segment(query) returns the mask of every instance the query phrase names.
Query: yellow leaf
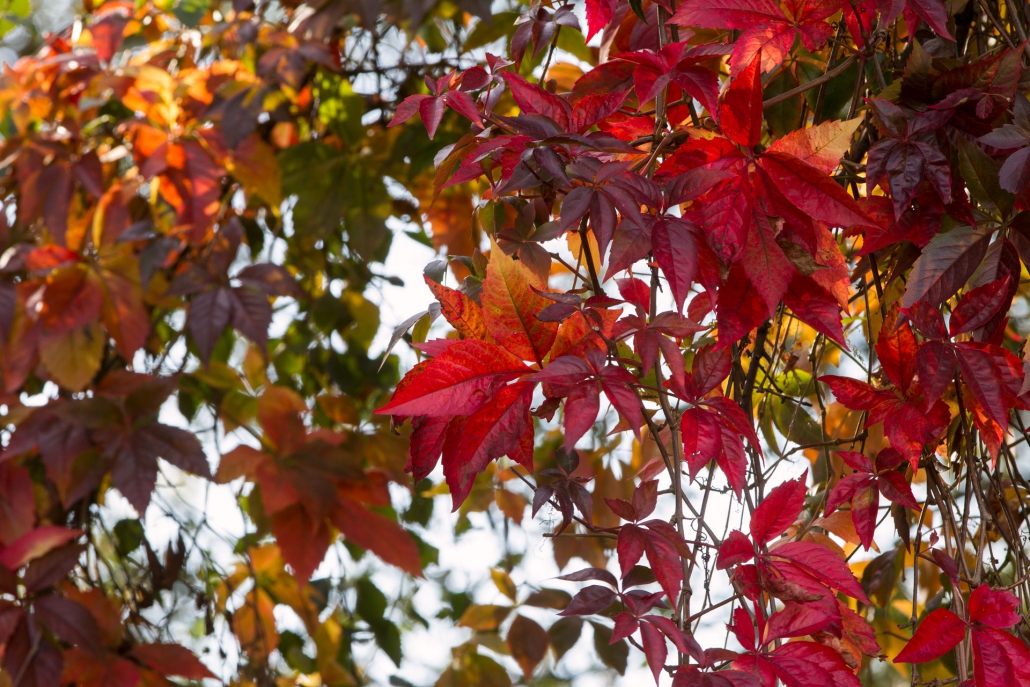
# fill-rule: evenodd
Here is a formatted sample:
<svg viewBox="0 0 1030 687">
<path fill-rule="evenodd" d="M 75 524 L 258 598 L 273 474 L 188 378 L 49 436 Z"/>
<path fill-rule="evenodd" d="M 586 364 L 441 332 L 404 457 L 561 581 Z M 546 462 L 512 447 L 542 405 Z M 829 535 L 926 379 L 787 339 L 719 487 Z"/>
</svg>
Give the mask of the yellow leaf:
<svg viewBox="0 0 1030 687">
<path fill-rule="evenodd" d="M 548 71 L 544 81 L 549 81 L 553 79 L 556 83 L 559 91 L 565 92 L 572 91 L 576 82 L 584 73 L 581 68 L 573 64 L 566 62 L 556 62 Z"/>
<path fill-rule="evenodd" d="M 568 232 L 566 235 L 567 243 L 569 250 L 577 259 L 577 265 L 584 265 L 585 271 L 589 269 L 586 259 L 586 255 L 581 255 L 582 249 L 582 242 L 580 234 L 576 232 Z M 599 274 L 601 269 L 601 258 L 598 244 L 593 232 L 587 233 L 588 241 L 588 246 L 593 267 L 595 273 Z"/>
<path fill-rule="evenodd" d="M 227 162 L 228 171 L 250 192 L 259 196 L 270 205 L 277 215 L 282 198 L 281 170 L 274 150 L 257 136 L 253 134 L 241 142 Z"/>
<path fill-rule="evenodd" d="M 245 377 L 252 390 L 256 390 L 267 384 L 266 369 L 266 360 L 260 348 L 253 344 L 250 344 L 244 358 L 242 365 L 242 369 Z"/>
<path fill-rule="evenodd" d="M 84 326 L 44 340 L 40 347 L 40 358 L 54 380 L 61 386 L 73 392 L 79 392 L 87 387 L 99 369 L 103 356 L 105 340 L 103 328 L 95 321 Z"/>
<path fill-rule="evenodd" d="M 521 524 L 525 509 L 528 504 L 526 498 L 520 494 L 501 488 L 496 491 L 495 498 L 497 504 L 499 508 L 506 516 L 517 524 Z"/>
<path fill-rule="evenodd" d="M 459 622 L 460 626 L 482 631 L 495 631 L 512 611 L 512 607 L 495 605 L 472 605 L 466 609 Z"/>
<path fill-rule="evenodd" d="M 244 603 L 233 615 L 233 629 L 243 650 L 256 662 L 260 662 L 267 658 L 278 646 L 279 638 L 274 616 L 274 604 L 268 594 L 261 589 L 254 589 L 246 597 Z"/>
<path fill-rule="evenodd" d="M 501 569 L 491 569 L 491 576 L 495 585 L 500 592 L 513 601 L 517 601 L 517 589 L 515 584 L 508 573 Z"/>
<path fill-rule="evenodd" d="M 861 542 L 854 525 L 852 516 L 850 511 L 844 511 L 838 510 L 827 516 L 816 519 L 812 524 L 815 526 L 820 527 L 837 536 L 852 546 L 858 546 Z M 872 547 L 876 552 L 880 551 L 875 542 L 874 541 Z"/>
</svg>

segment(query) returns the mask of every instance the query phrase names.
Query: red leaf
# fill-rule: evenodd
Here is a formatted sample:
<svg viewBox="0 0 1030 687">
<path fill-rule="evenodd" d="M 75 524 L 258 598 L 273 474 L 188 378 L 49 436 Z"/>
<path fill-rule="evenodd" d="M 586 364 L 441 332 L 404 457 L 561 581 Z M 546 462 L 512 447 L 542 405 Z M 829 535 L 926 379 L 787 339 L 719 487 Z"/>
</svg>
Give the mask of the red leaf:
<svg viewBox="0 0 1030 687">
<path fill-rule="evenodd" d="M 851 499 L 851 514 L 855 529 L 864 548 L 868 550 L 872 544 L 875 531 L 879 505 L 879 494 L 873 483 L 863 488 L 856 490 Z"/>
<path fill-rule="evenodd" d="M 637 381 L 630 373 L 620 367 L 609 365 L 602 371 L 601 382 L 601 387 L 606 397 L 619 414 L 629 425 L 640 440 L 640 428 L 643 423 L 643 409 L 639 398 L 633 388 Z"/>
<path fill-rule="evenodd" d="M 421 118 L 427 130 L 430 140 L 433 140 L 446 110 L 446 103 L 442 97 L 425 97 L 418 102 L 418 110 Z"/>
<path fill-rule="evenodd" d="M 35 511 L 36 505 L 31 477 L 27 469 L 12 462 L 0 464 L 0 543 L 9 544 L 30 530 L 35 522 Z"/>
<path fill-rule="evenodd" d="M 450 455 L 445 451 L 443 463 L 445 478 L 451 491 L 454 511 L 458 509 L 469 493 L 475 476 L 484 470 L 490 461 L 507 455 L 532 471 L 533 424 L 529 412 L 535 385 L 526 381 L 504 387 L 499 391 L 465 421 L 455 455 Z"/>
<path fill-rule="evenodd" d="M 564 425 L 565 433 L 564 444 L 567 451 L 571 451 L 577 442 L 594 424 L 597 419 L 600 407 L 600 392 L 596 381 L 589 380 L 575 386 L 569 393 L 565 401 L 564 412 Z"/>
<path fill-rule="evenodd" d="M 650 530 L 643 537 L 645 552 L 655 577 L 673 605 L 677 603 L 683 580 L 683 561 L 681 555 L 665 536 Z"/>
<path fill-rule="evenodd" d="M 993 357 L 989 353 L 971 346 L 963 346 L 956 357 L 963 381 L 992 420 L 1003 428 L 1007 426 L 1009 414 L 1004 392 L 1004 382 Z"/>
<path fill-rule="evenodd" d="M 718 386 L 729 375 L 732 368 L 732 355 L 727 347 L 717 348 L 709 345 L 700 349 L 693 358 L 691 370 L 686 386 L 692 396 L 691 400 L 700 399 Z"/>
<path fill-rule="evenodd" d="M 614 513 L 622 519 L 631 522 L 636 522 L 638 518 L 636 510 L 632 504 L 622 499 L 615 499 L 605 498 L 604 501 Z"/>
<path fill-rule="evenodd" d="M 874 473 L 873 461 L 862 453 L 850 451 L 839 451 L 838 454 L 848 466 L 852 467 L 854 470 L 869 473 Z"/>
<path fill-rule="evenodd" d="M 881 494 L 891 502 L 899 504 L 916 511 L 921 509 L 912 492 L 910 484 L 901 473 L 891 470 L 877 475 L 877 485 Z"/>
<path fill-rule="evenodd" d="M 716 346 L 723 347 L 731 345 L 760 325 L 768 318 L 769 312 L 758 292 L 746 276 L 740 263 L 735 263 L 731 266 L 726 282 L 719 291 L 717 309 L 718 342 Z"/>
<path fill-rule="evenodd" d="M 786 602 L 784 608 L 771 615 L 767 622 L 764 640 L 766 644 L 782 639 L 812 635 L 821 631 L 827 631 L 838 636 L 842 629 L 842 622 L 836 600 L 825 597 L 819 602 L 801 603 L 793 601 Z"/>
<path fill-rule="evenodd" d="M 919 301 L 925 301 L 934 308 L 955 294 L 966 282 L 984 258 L 989 245 L 990 232 L 963 226 L 935 236 L 925 248 L 913 265 L 901 303 L 902 308 L 910 308 Z"/>
<path fill-rule="evenodd" d="M 980 585 L 971 594 L 968 601 L 968 610 L 970 621 L 1001 629 L 1008 629 L 1020 622 L 1021 617 L 1019 613 L 1020 601 L 1015 595 L 1006 590 L 993 590 L 987 585 Z"/>
<path fill-rule="evenodd" d="M 692 635 L 681 629 L 669 618 L 658 615 L 647 615 L 641 619 L 659 628 L 665 636 L 670 639 L 679 651 L 692 657 L 699 661 L 703 660 L 704 652 Z"/>
<path fill-rule="evenodd" d="M 81 687 L 135 687 L 141 683 L 141 674 L 138 666 L 130 660 L 109 653 L 100 659 L 77 649 L 71 649 L 64 652 L 64 675 L 75 675 L 75 684 Z M 52 683 L 42 681 L 28 682 L 39 687 L 48 684 L 57 684 L 57 679 Z M 59 654 L 56 667 L 61 667 Z"/>
<path fill-rule="evenodd" d="M 829 684 L 838 687 L 861 687 L 859 680 L 837 652 L 830 648 L 814 642 L 801 641 L 784 644 L 773 651 L 768 657 L 779 679 L 794 687 L 824 687 Z"/>
<path fill-rule="evenodd" d="M 774 236 L 775 230 L 768 217 L 755 211 L 748 238 L 740 257 L 741 263 L 746 274 L 765 302 L 768 312 L 775 312 L 780 301 L 784 296 L 795 270 L 793 265 L 776 242 Z M 833 310 L 837 310 L 835 301 Z"/>
<path fill-rule="evenodd" d="M 109 62 L 122 44 L 124 31 L 130 17 L 130 13 L 126 7 L 111 3 L 114 7 L 110 9 L 101 8 L 97 11 L 96 18 L 90 26 L 89 30 L 98 59 L 103 62 Z"/>
<path fill-rule="evenodd" d="M 1004 643 L 998 641 L 999 635 L 1008 636 L 996 631 L 986 631 L 977 629 L 973 631 L 972 648 L 974 675 L 972 682 L 977 687 L 992 687 L 996 685 L 1024 685 L 1023 681 L 1017 681 L 1014 663 Z"/>
<path fill-rule="evenodd" d="M 1003 279 L 996 280 L 985 285 L 974 289 L 964 295 L 952 311 L 949 326 L 950 337 L 954 337 L 974 330 L 989 322 L 1004 304 L 1008 291 L 1010 278 L 1007 274 Z"/>
<path fill-rule="evenodd" d="M 10 570 L 15 571 L 28 562 L 42 556 L 52 550 L 70 542 L 80 536 L 82 532 L 51 525 L 37 528 L 24 534 L 8 546 L 0 550 L 0 564 Z"/>
<path fill-rule="evenodd" d="M 406 97 L 397 108 L 394 116 L 389 123 L 387 127 L 392 127 L 405 122 L 419 112 L 419 105 L 423 99 L 432 97 L 425 94 L 416 94 Z"/>
<path fill-rule="evenodd" d="M 851 410 L 869 411 L 894 398 L 891 394 L 878 390 L 867 384 L 855 379 L 831 375 L 820 376 L 819 381 L 826 383 L 830 388 L 838 402 Z"/>
<path fill-rule="evenodd" d="M 643 529 L 635 525 L 624 525 L 619 531 L 617 543 L 617 551 L 621 572 L 621 577 L 625 578 L 644 554 L 644 534 Z"/>
<path fill-rule="evenodd" d="M 904 395 L 908 396 L 917 371 L 916 357 L 918 345 L 909 323 L 905 323 L 888 332 L 889 325 L 885 325 L 881 331 L 875 347 L 878 356 L 884 373 L 887 377 Z"/>
<path fill-rule="evenodd" d="M 845 562 L 825 546 L 812 542 L 799 541 L 801 542 L 789 542 L 778 546 L 768 552 L 770 557 L 781 557 L 789 560 L 820 583 L 842 592 L 870 606 L 872 605 Z"/>
<path fill-rule="evenodd" d="M 717 569 L 724 570 L 741 563 L 745 563 L 754 557 L 754 546 L 750 539 L 739 530 L 733 530 L 723 541 L 719 549 L 716 564 Z"/>
<path fill-rule="evenodd" d="M 418 547 L 410 534 L 394 521 L 371 511 L 349 500 L 341 499 L 329 516 L 334 526 L 341 531 L 346 538 L 359 547 L 370 551 L 389 564 L 396 566 L 416 577 L 422 577 L 421 566 L 421 558 Z"/>
<path fill-rule="evenodd" d="M 778 537 L 796 521 L 803 508 L 807 489 L 806 483 L 807 471 L 802 477 L 784 482 L 769 492 L 752 513 L 750 521 L 750 534 L 759 547 Z"/>
<path fill-rule="evenodd" d="M 748 460 L 745 454 L 742 440 L 736 430 L 720 422 L 719 430 L 722 442 L 721 451 L 716 458 L 717 463 L 724 474 L 732 490 L 739 500 L 746 483 L 746 473 L 748 466 Z"/>
<path fill-rule="evenodd" d="M 839 506 L 851 500 L 857 491 L 871 485 L 874 479 L 868 474 L 854 473 L 845 476 L 834 485 L 826 501 L 825 510 L 826 516 L 835 511 Z"/>
<path fill-rule="evenodd" d="M 906 0 L 906 18 L 910 32 L 914 32 L 916 27 L 911 20 L 913 13 L 921 18 L 939 35 L 954 43 L 955 39 L 947 30 L 948 12 L 942 0 Z"/>
<path fill-rule="evenodd" d="M 723 396 L 713 396 L 704 400 L 704 405 L 719 411 L 723 425 L 735 431 L 748 440 L 754 450 L 762 457 L 761 446 L 752 424 L 752 419 L 742 410 L 738 404 Z"/>
<path fill-rule="evenodd" d="M 846 227 L 854 225 L 876 227 L 875 223 L 864 214 L 851 196 L 833 179 L 814 167 L 790 155 L 774 151 L 767 151 L 760 157 L 758 164 L 782 195 L 799 210 L 813 219 L 835 226 Z"/>
<path fill-rule="evenodd" d="M 913 636 L 894 660 L 895 663 L 921 663 L 933 660 L 943 655 L 961 641 L 965 637 L 966 623 L 949 610 L 940 608 L 933 611 L 919 623 Z"/>
<path fill-rule="evenodd" d="M 664 671 L 665 662 L 668 652 L 665 636 L 653 625 L 649 623 L 643 623 L 640 627 L 643 647 L 646 661 L 652 672 L 656 684 L 660 684 L 660 676 Z"/>
<path fill-rule="evenodd" d="M 163 675 L 180 677 L 192 680 L 199 680 L 207 678 L 217 678 L 200 661 L 193 652 L 181 645 L 165 643 L 161 644 L 141 644 L 134 647 L 129 653 L 145 666 Z"/>
<path fill-rule="evenodd" d="M 634 491 L 632 498 L 632 504 L 635 515 L 635 520 L 642 520 L 650 515 L 656 508 L 657 502 L 658 480 L 648 480 L 641 483 Z"/>
<path fill-rule="evenodd" d="M 104 650 L 96 620 L 84 606 L 65 597 L 54 595 L 49 595 L 36 600 L 33 605 L 34 613 L 39 622 L 63 641 L 81 648 L 96 656 L 102 655 Z"/>
<path fill-rule="evenodd" d="M 795 272 L 783 297 L 784 302 L 798 318 L 840 345 L 847 350 L 847 345 L 843 330 L 840 305 L 833 295 L 813 279 L 804 275 L 799 272 Z"/>
<path fill-rule="evenodd" d="M 612 0 L 587 0 L 586 5 L 587 30 L 586 41 L 588 42 L 610 22 L 614 14 L 615 4 Z"/>
<path fill-rule="evenodd" d="M 285 509 L 277 512 L 271 517 L 271 528 L 286 563 L 290 565 L 299 584 L 304 585 L 321 563 L 331 543 L 329 530 L 325 524 L 324 518 L 314 522 L 303 504 L 295 504 Z"/>
<path fill-rule="evenodd" d="M 952 347 L 947 344 L 934 341 L 923 342 L 919 348 L 916 361 L 919 373 L 920 385 L 924 398 L 924 406 L 929 407 L 942 397 L 954 380 L 957 362 Z"/>
<path fill-rule="evenodd" d="M 565 609 L 558 613 L 559 616 L 590 615 L 597 613 L 609 607 L 617 599 L 614 591 L 608 588 L 597 585 L 591 585 L 580 590 Z"/>
<path fill-rule="evenodd" d="M 378 409 L 376 413 L 402 416 L 415 415 L 426 415 L 434 417 L 472 414 L 477 410 L 507 382 L 532 370 L 505 348 L 494 344 L 466 339 L 452 345 L 442 354 L 433 359 L 410 383 L 397 391 L 389 403 Z"/>
<path fill-rule="evenodd" d="M 698 260 L 698 253 L 694 227 L 686 221 L 669 219 L 655 222 L 652 234 L 652 248 L 655 259 L 668 281 L 678 313 L 682 312 L 683 306 L 697 270 Z"/>
<path fill-rule="evenodd" d="M 761 56 L 760 51 L 751 61 L 730 83 L 719 109 L 719 124 L 724 134 L 736 143 L 751 151 L 761 140 L 763 112 L 763 100 L 760 68 Z"/>
</svg>

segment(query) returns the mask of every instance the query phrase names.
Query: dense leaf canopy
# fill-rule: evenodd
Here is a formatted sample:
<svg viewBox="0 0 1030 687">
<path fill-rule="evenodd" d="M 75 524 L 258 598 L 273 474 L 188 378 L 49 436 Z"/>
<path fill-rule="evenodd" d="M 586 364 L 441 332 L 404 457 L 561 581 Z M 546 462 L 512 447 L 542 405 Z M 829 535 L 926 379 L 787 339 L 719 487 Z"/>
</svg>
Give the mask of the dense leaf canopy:
<svg viewBox="0 0 1030 687">
<path fill-rule="evenodd" d="M 880 685 L 1030 686 L 1027 420 L 1030 416 L 1030 296 L 1023 279 L 1030 262 L 1030 4 L 1009 0 L 600 0 L 561 2 L 278 0 L 90 0 L 60 31 L 40 31 L 26 1 L 6 6 L 3 49 L 23 55 L 0 76 L 0 395 L 3 447 L 0 457 L 0 682 L 11 687 L 130 687 L 200 681 L 252 686 L 390 684 L 456 686 L 550 685 L 613 671 L 676 687 L 805 687 Z M 452 553 L 475 536 L 501 549 L 457 562 Z M 430 667 L 412 658 L 413 637 L 432 641 Z M 424 270 L 410 255 L 436 253 Z"/>
</svg>

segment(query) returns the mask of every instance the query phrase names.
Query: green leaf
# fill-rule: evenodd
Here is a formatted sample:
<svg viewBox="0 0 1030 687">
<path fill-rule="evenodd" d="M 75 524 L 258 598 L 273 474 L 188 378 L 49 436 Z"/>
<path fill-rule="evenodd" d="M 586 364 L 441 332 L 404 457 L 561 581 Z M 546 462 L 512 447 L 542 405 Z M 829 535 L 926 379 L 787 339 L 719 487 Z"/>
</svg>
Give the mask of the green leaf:
<svg viewBox="0 0 1030 687">
<path fill-rule="evenodd" d="M 144 538 L 144 529 L 139 519 L 132 518 L 120 520 L 113 528 L 116 550 L 123 557 L 134 551 L 141 545 Z"/>
<path fill-rule="evenodd" d="M 0 38 L 16 26 L 22 23 L 17 19 L 24 19 L 28 17 L 32 11 L 30 0 L 7 0 L 0 14 Z"/>
<path fill-rule="evenodd" d="M 305 638 L 288 630 L 281 633 L 278 648 L 289 667 L 301 673 L 310 674 L 317 671 L 317 666 L 315 660 L 304 653 Z"/>
<path fill-rule="evenodd" d="M 557 660 L 561 659 L 578 641 L 581 635 L 584 622 L 582 618 L 577 616 L 569 616 L 558 619 L 547 631 Z"/>
<path fill-rule="evenodd" d="M 765 109 L 765 116 L 771 130 L 775 137 L 779 138 L 796 129 L 800 118 L 802 101 L 802 97 L 800 94 Z M 799 85 L 798 78 L 787 68 L 783 68 L 764 86 L 764 97 L 767 99 L 789 91 Z"/>
<path fill-rule="evenodd" d="M 517 12 L 501 12 L 493 15 L 491 22 L 479 21 L 466 38 L 462 46 L 463 53 L 483 47 L 503 38 L 507 38 L 514 32 L 515 22 L 519 15 Z"/>
<path fill-rule="evenodd" d="M 959 157 L 959 169 L 972 197 L 988 208 L 997 210 L 1004 218 L 1011 210 L 1015 199 L 1014 195 L 1000 187 L 999 178 L 1000 164 L 988 155 L 976 144 L 967 140 L 962 136 L 957 136 Z"/>
<path fill-rule="evenodd" d="M 402 660 L 401 638 L 399 629 L 394 623 L 387 621 L 383 621 L 372 626 L 377 645 L 381 648 L 394 663 L 399 668 Z"/>
<path fill-rule="evenodd" d="M 624 675 L 627 667 L 629 648 L 628 643 L 623 639 L 611 645 L 612 630 L 600 624 L 591 621 L 590 624 L 593 629 L 595 650 L 604 664 L 613 669 L 621 675 Z"/>
<path fill-rule="evenodd" d="M 778 397 L 773 397 L 769 401 L 773 419 L 776 429 L 791 442 L 801 445 L 817 444 L 824 440 L 821 427 L 804 408 L 800 407 L 797 403 Z"/>
<path fill-rule="evenodd" d="M 387 608 L 387 600 L 385 596 L 370 578 L 365 577 L 358 580 L 356 584 L 357 598 L 355 609 L 360 617 L 371 624 L 377 621 L 382 620 Z"/>
</svg>

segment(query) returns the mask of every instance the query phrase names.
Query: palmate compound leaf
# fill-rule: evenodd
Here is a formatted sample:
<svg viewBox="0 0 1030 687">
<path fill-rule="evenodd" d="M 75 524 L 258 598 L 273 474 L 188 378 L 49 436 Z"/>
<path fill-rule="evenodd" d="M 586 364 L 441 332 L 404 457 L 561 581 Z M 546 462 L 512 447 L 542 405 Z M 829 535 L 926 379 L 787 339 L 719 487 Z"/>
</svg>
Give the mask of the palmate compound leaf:
<svg viewBox="0 0 1030 687">
<path fill-rule="evenodd" d="M 841 3 L 837 0 L 793 0 L 782 5 L 772 0 L 688 0 L 679 7 L 671 22 L 683 26 L 696 26 L 739 30 L 743 33 L 736 40 L 731 62 L 731 76 L 737 77 L 756 55 L 760 55 L 761 71 L 766 72 L 783 63 L 799 35 L 806 49 L 815 51 L 830 37 L 832 30 L 826 20 L 839 11 Z"/>
<path fill-rule="evenodd" d="M 997 685 L 1030 685 L 1030 671 L 1026 670 L 1030 653 L 1024 643 L 1003 630 L 1017 624 L 1022 619 L 1017 611 L 1020 602 L 1012 593 L 1004 590 L 991 590 L 988 585 L 981 585 L 970 594 L 967 607 L 969 619 L 968 623 L 948 609 L 937 608 L 920 621 L 913 636 L 894 660 L 898 663 L 922 663 L 940 658 L 965 638 L 968 629 L 970 634 L 973 663 L 973 684 L 977 687 L 993 687 Z"/>
</svg>

